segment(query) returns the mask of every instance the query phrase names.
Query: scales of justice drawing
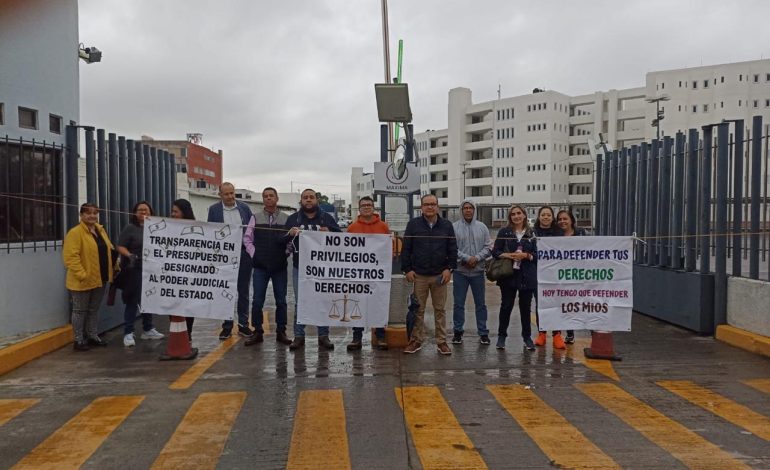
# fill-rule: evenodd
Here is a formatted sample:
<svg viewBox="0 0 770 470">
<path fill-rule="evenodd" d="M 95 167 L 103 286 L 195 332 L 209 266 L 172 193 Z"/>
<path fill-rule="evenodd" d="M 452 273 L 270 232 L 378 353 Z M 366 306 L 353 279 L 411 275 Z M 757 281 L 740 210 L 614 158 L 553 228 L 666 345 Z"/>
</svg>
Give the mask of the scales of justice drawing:
<svg viewBox="0 0 770 470">
<path fill-rule="evenodd" d="M 349 322 L 353 320 L 357 320 L 362 318 L 362 316 L 358 300 L 351 300 L 346 294 L 340 299 L 332 299 L 332 305 L 329 312 L 328 317 L 334 319 L 338 319 L 342 322 Z M 353 304 L 351 312 L 349 310 L 349 304 Z M 342 311 L 342 315 L 340 315 L 340 310 Z"/>
</svg>

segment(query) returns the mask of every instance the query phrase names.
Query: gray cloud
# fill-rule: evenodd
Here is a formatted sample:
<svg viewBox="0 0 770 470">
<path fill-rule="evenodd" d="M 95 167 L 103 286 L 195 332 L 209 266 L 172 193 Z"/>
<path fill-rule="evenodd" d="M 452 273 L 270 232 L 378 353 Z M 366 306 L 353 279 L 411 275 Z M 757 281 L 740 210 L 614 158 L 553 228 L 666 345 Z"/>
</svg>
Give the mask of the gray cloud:
<svg viewBox="0 0 770 470">
<path fill-rule="evenodd" d="M 327 193 L 348 194 L 350 166 L 368 168 L 378 158 L 379 132 L 372 83 L 383 81 L 380 4 L 378 0 L 281 2 L 176 0 L 80 0 L 80 38 L 104 51 L 103 63 L 81 66 L 82 121 L 133 137 L 145 134 L 161 139 L 183 138 L 187 132 L 203 132 L 205 145 L 225 152 L 225 177 L 240 186 L 258 189 L 268 184 L 288 192 L 292 181 L 315 186 Z M 770 7 L 765 1 L 744 1 L 738 7 L 715 1 L 573 2 L 389 0 L 392 73 L 394 77 L 398 38 L 405 40 L 404 79 L 409 85 L 417 131 L 446 126 L 447 90 L 459 86 L 472 88 L 475 102 L 495 99 L 499 83 L 504 97 L 528 93 L 537 86 L 572 94 L 582 94 L 604 89 L 641 86 L 648 71 L 757 59 L 767 54 L 770 34 L 763 24 Z"/>
</svg>

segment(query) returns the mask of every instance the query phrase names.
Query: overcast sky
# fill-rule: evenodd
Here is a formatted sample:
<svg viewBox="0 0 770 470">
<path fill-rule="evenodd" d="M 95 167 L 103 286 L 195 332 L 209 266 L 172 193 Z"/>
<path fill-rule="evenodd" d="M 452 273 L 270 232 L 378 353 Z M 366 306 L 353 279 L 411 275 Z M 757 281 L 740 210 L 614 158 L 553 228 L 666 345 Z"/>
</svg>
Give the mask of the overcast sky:
<svg viewBox="0 0 770 470">
<path fill-rule="evenodd" d="M 242 187 L 258 190 L 270 184 L 282 191 L 307 187 L 348 199 L 351 167 L 360 165 L 368 172 L 379 157 L 379 130 L 373 84 L 384 80 L 380 0 L 276 1 L 228 0 L 80 0 L 80 41 L 103 50 L 102 63 L 81 66 L 81 121 L 133 138 L 146 134 L 158 139 L 184 139 L 188 132 L 202 132 L 205 146 L 224 152 L 224 177 Z M 645 72 L 770 58 L 770 1 L 632 1 L 389 0 L 392 73 L 395 77 L 398 38 L 404 40 L 403 78 L 409 85 L 416 132 L 446 127 L 447 91 L 455 87 L 470 87 L 474 102 L 496 99 L 499 84 L 503 97 L 527 94 L 536 86 L 574 95 L 609 89 L 643 86 Z"/>
</svg>

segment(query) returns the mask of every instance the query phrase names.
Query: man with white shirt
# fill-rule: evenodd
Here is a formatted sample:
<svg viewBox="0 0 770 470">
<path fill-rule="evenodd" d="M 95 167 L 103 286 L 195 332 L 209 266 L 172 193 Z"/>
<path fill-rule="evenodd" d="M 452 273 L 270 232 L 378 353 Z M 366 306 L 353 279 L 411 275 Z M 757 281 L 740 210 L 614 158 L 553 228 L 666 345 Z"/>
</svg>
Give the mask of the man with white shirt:
<svg viewBox="0 0 770 470">
<path fill-rule="evenodd" d="M 252 213 L 248 205 L 236 200 L 234 185 L 228 182 L 223 182 L 219 188 L 219 195 L 222 201 L 209 206 L 207 222 L 225 223 L 235 227 L 240 227 L 243 231 L 252 217 Z M 237 286 L 238 294 L 237 305 L 238 327 L 238 334 L 245 337 L 251 337 L 253 333 L 249 326 L 249 292 L 252 269 L 252 260 L 242 243 Z M 222 325 L 222 329 L 218 339 L 223 340 L 231 337 L 234 324 L 233 320 L 225 320 Z M 261 323 L 262 319 L 260 311 L 260 317 L 254 320 Z"/>
</svg>

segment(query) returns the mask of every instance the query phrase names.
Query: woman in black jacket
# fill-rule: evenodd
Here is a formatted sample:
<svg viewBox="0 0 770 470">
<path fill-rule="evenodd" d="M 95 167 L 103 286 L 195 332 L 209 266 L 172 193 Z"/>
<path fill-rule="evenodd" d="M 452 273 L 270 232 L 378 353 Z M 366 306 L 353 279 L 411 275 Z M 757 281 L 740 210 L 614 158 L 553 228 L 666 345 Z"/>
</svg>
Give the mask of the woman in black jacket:
<svg viewBox="0 0 770 470">
<path fill-rule="evenodd" d="M 505 349 L 507 331 L 517 292 L 519 296 L 519 305 L 522 336 L 525 345 L 528 350 L 534 350 L 535 346 L 531 338 L 531 301 L 537 285 L 536 256 L 536 246 L 534 234 L 529 226 L 525 210 L 520 205 L 513 205 L 508 212 L 508 225 L 498 232 L 492 254 L 495 259 L 509 259 L 513 264 L 513 276 L 498 280 L 497 283 L 501 290 L 501 305 L 499 315 L 498 341 L 496 345 L 497 349 Z"/>
<path fill-rule="evenodd" d="M 564 236 L 585 236 L 586 234 L 583 229 L 576 227 L 576 219 L 570 210 L 561 210 L 557 213 L 556 222 L 558 226 L 562 231 Z M 570 344 L 574 343 L 574 330 L 567 330 L 565 341 L 565 343 Z"/>
<path fill-rule="evenodd" d="M 172 204 L 172 208 L 170 213 L 171 217 L 176 219 L 195 220 L 194 212 L 191 203 L 186 199 L 177 199 Z M 191 335 L 195 317 L 185 317 L 188 337 L 188 341 L 192 341 Z"/>
<path fill-rule="evenodd" d="M 535 234 L 537 238 L 557 236 L 563 236 L 563 232 L 558 226 L 554 215 L 554 211 L 552 207 L 547 205 L 541 207 L 538 211 L 538 216 L 535 225 Z M 561 335 L 561 331 L 557 330 L 553 332 L 553 347 L 556 349 L 565 349 L 565 343 Z M 535 341 L 536 346 L 545 346 L 547 337 L 547 332 L 540 330 L 539 325 L 539 315 L 536 314 L 539 332 L 538 336 Z M 537 304 L 537 295 L 535 292 L 535 299 Z"/>
</svg>

